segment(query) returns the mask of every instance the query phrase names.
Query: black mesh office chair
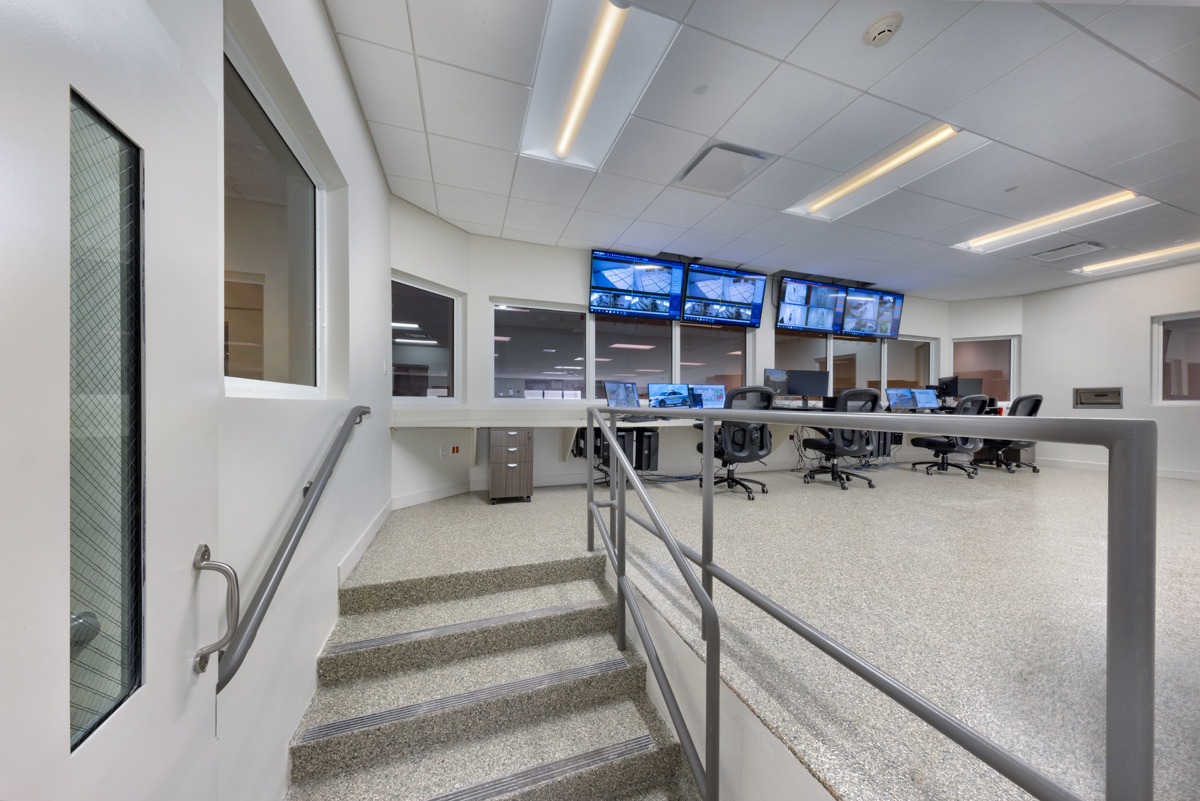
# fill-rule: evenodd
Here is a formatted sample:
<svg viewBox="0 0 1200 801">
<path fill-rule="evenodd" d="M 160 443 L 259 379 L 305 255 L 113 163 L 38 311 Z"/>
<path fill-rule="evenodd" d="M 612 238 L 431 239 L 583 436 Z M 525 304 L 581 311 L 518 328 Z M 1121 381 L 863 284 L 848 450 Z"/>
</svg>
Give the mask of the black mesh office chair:
<svg viewBox="0 0 1200 801">
<path fill-rule="evenodd" d="M 948 455 L 952 453 L 973 454 L 983 446 L 982 439 L 950 436 L 937 436 L 935 437 L 918 437 L 911 440 L 914 446 L 927 448 L 933 451 L 940 461 L 916 462 L 911 465 L 913 470 L 920 466 L 925 466 L 927 475 L 932 475 L 934 469 L 947 473 L 950 466 L 964 471 L 971 480 L 978 474 L 978 467 L 970 463 L 966 464 L 948 461 Z M 988 395 L 970 395 L 960 399 L 952 414 L 959 415 L 981 415 L 987 409 Z"/>
<path fill-rule="evenodd" d="M 724 476 L 719 473 L 712 479 L 715 487 L 723 484 L 731 488 L 736 485 L 746 491 L 749 500 L 753 500 L 755 496 L 750 484 L 757 484 L 765 495 L 768 491 L 766 485 L 760 481 L 735 477 L 736 465 L 763 459 L 771 453 L 772 447 L 770 430 L 766 423 L 752 423 L 723 419 L 715 432 L 714 458 L 720 460 Z M 724 408 L 767 410 L 772 407 L 775 392 L 764 386 L 749 386 L 734 389 L 727 393 Z M 697 443 L 697 451 L 703 453 L 703 443 Z M 698 423 L 694 426 L 702 429 L 702 424 Z M 704 476 L 699 482 L 703 486 Z"/>
<path fill-rule="evenodd" d="M 838 461 L 840 457 L 864 456 L 874 450 L 876 433 L 872 431 L 852 429 L 831 429 L 817 428 L 824 438 L 807 438 L 802 440 L 802 447 L 822 453 L 822 464 L 803 476 L 804 483 L 808 484 L 819 474 L 830 474 L 832 480 L 837 481 L 843 490 L 848 489 L 847 481 L 857 478 L 866 478 L 868 488 L 875 488 L 871 478 L 842 472 Z M 880 407 L 880 392 L 874 389 L 859 388 L 844 391 L 837 397 L 835 412 L 874 412 Z"/>
<path fill-rule="evenodd" d="M 1036 464 L 1019 461 L 1010 461 L 1004 457 L 1004 450 L 1011 448 L 1024 449 L 1033 447 L 1036 443 L 1031 441 L 1020 441 L 984 439 L 983 446 L 994 451 L 996 455 L 994 459 L 973 459 L 972 464 L 977 467 L 983 464 L 994 465 L 998 468 L 1004 468 L 1010 473 L 1014 473 L 1016 467 L 1026 466 L 1031 468 L 1034 473 L 1041 472 Z M 1008 416 L 1023 416 L 1032 417 L 1037 416 L 1044 396 L 1039 395 L 1023 395 L 1013 400 L 1009 407 Z"/>
</svg>

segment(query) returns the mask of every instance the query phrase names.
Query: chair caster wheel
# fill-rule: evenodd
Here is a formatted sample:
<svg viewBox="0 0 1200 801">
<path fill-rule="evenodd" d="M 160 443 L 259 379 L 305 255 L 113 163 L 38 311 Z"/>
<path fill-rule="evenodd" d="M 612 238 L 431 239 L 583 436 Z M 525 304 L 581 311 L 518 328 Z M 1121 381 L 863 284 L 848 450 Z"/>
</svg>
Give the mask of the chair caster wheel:
<svg viewBox="0 0 1200 801">
<path fill-rule="evenodd" d="M 1035 466 L 1031 468 L 1033 473 L 1039 473 L 1040 471 L 1041 470 L 1037 467 Z"/>
<path fill-rule="evenodd" d="M 811 478 L 807 476 L 803 477 L 803 481 L 806 485 L 811 483 Z"/>
<path fill-rule="evenodd" d="M 1008 472 L 1011 474 L 1015 473 L 1015 469 L 1011 467 L 1008 467 L 1007 469 L 1007 473 Z"/>
<path fill-rule="evenodd" d="M 765 487 L 763 487 L 761 491 L 762 493 L 763 494 L 768 494 L 768 489 Z"/>
<path fill-rule="evenodd" d="M 845 483 L 841 483 L 840 486 L 843 491 L 848 490 L 848 485 Z"/>
<path fill-rule="evenodd" d="M 932 472 L 932 468 L 927 468 L 926 471 L 927 475 L 931 476 L 933 471 Z"/>
<path fill-rule="evenodd" d="M 525 502 L 531 502 L 531 496 L 525 496 Z"/>
<path fill-rule="evenodd" d="M 496 503 L 496 499 L 490 499 L 489 501 L 490 505 L 495 505 Z"/>
<path fill-rule="evenodd" d="M 748 500 L 754 501 L 755 497 L 755 496 L 752 492 L 747 494 Z"/>
<path fill-rule="evenodd" d="M 970 479 L 974 479 L 977 475 L 972 473 L 967 473 L 967 478 Z"/>
<path fill-rule="evenodd" d="M 876 488 L 873 482 L 874 481 L 868 481 L 868 487 L 872 489 Z"/>
<path fill-rule="evenodd" d="M 916 465 L 912 465 L 911 470 L 914 471 L 918 468 L 917 467 Z"/>
</svg>

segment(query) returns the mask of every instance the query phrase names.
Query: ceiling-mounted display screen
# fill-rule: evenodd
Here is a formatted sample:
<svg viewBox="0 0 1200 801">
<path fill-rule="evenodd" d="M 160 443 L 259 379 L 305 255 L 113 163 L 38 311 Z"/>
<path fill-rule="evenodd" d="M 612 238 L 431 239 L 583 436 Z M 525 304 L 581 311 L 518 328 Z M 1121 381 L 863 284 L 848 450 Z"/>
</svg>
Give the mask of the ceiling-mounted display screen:
<svg viewBox="0 0 1200 801">
<path fill-rule="evenodd" d="M 684 267 L 683 263 L 632 255 L 593 251 L 589 308 L 592 313 L 671 319 L 679 319 L 681 313 Z"/>
<path fill-rule="evenodd" d="M 853 336 L 888 338 L 893 339 L 898 337 L 903 301 L 903 294 L 865 289 L 846 289 L 843 320 L 840 333 Z"/>
<path fill-rule="evenodd" d="M 826 333 L 838 333 L 842 326 L 846 288 L 833 285 L 799 279 L 785 276 L 781 279 L 777 328 L 802 331 L 812 331 Z"/>
<path fill-rule="evenodd" d="M 766 284 L 766 275 L 734 269 L 694 264 L 688 267 L 682 319 L 686 321 L 756 327 L 760 325 L 761 313 Z"/>
</svg>

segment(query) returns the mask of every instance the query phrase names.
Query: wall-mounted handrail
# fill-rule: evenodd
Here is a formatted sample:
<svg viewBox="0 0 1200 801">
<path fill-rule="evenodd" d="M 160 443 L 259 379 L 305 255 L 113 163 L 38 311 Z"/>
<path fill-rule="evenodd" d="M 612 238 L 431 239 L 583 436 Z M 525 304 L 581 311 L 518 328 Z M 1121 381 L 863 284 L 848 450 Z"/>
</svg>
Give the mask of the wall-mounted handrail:
<svg viewBox="0 0 1200 801">
<path fill-rule="evenodd" d="M 349 411 L 337 435 L 306 492 L 300 506 L 238 625 L 228 646 L 219 656 L 217 693 L 226 687 L 242 664 L 254 640 L 291 559 L 322 495 L 353 428 L 371 411 L 369 407 L 358 405 Z"/>
<path fill-rule="evenodd" d="M 1157 424 L 1151 420 L 873 414 L 867 426 L 862 414 L 738 410 L 657 410 L 662 417 L 704 420 L 704 476 L 713 475 L 712 439 L 713 421 L 733 415 L 739 420 L 791 426 L 814 425 L 898 432 L 1060 442 L 1103 446 L 1109 450 L 1108 517 L 1106 760 L 1106 798 L 1110 801 L 1153 801 L 1154 639 L 1157 447 Z M 705 481 L 702 552 L 674 543 L 686 557 L 701 567 L 708 592 L 714 577 L 880 690 L 1040 801 L 1079 801 L 1078 795 L 966 725 L 713 562 L 712 481 Z M 626 517 L 661 538 L 658 514 L 643 492 L 639 494 L 653 521 L 621 508 L 622 527 Z M 616 428 L 616 407 L 591 407 L 588 420 L 608 413 L 611 428 Z M 605 430 L 611 449 L 625 471 L 629 468 L 614 435 Z M 592 545 L 592 521 L 589 516 L 589 550 Z M 593 489 L 589 485 L 589 506 L 593 506 Z M 589 423 L 589 454 L 593 452 Z"/>
</svg>

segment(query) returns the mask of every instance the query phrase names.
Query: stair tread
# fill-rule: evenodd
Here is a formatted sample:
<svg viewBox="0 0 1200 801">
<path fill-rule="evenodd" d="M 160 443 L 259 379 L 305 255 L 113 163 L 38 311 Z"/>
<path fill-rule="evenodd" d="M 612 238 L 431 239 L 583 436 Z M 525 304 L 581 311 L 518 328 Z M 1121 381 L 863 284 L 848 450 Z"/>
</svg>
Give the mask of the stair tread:
<svg viewBox="0 0 1200 801">
<path fill-rule="evenodd" d="M 603 592 L 595 580 L 581 580 L 407 607 L 402 607 L 341 616 L 326 644 L 326 651 L 339 645 L 407 632 L 415 631 L 541 608 L 545 608 L 605 598 Z"/>
<path fill-rule="evenodd" d="M 425 801 L 447 793 L 509 777 L 514 774 L 601 748 L 648 735 L 649 728 L 637 703 L 624 699 L 517 727 L 447 742 L 434 743 L 405 755 L 294 785 L 287 796 L 290 801 L 313 801 L 328 799 L 390 799 L 394 801 Z"/>
<path fill-rule="evenodd" d="M 621 656 L 610 633 L 603 632 L 521 648 L 479 655 L 415 670 L 365 678 L 319 688 L 298 729 L 298 737 L 309 728 L 340 720 L 458 694 L 567 669 L 604 662 Z"/>
</svg>

